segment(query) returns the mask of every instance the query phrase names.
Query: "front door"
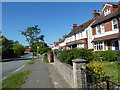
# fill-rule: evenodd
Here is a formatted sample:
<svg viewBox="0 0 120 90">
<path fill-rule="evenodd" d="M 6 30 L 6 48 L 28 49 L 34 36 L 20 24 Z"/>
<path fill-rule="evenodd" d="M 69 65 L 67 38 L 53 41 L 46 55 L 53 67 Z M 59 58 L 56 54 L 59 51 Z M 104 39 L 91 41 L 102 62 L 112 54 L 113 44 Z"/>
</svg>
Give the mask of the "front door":
<svg viewBox="0 0 120 90">
<path fill-rule="evenodd" d="M 118 40 L 117 40 L 113 42 L 112 45 L 112 50 L 119 50 L 119 47 Z"/>
<path fill-rule="evenodd" d="M 118 41 L 119 40 L 115 41 L 115 50 L 119 50 L 119 46 Z"/>
</svg>

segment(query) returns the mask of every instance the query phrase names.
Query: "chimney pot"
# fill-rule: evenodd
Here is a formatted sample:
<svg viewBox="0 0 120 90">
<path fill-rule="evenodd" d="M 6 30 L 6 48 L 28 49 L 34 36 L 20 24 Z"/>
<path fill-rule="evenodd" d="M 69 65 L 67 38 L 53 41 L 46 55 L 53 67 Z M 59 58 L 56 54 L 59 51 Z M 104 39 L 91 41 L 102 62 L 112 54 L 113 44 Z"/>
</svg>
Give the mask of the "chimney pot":
<svg viewBox="0 0 120 90">
<path fill-rule="evenodd" d="M 96 13 L 96 10 L 94 10 L 94 13 Z"/>
<path fill-rule="evenodd" d="M 100 16 L 100 11 L 98 10 L 99 11 L 94 10 L 93 15 L 94 17 L 99 16 Z"/>
<path fill-rule="evenodd" d="M 73 24 L 73 30 L 76 26 L 77 28 L 77 24 Z"/>
</svg>

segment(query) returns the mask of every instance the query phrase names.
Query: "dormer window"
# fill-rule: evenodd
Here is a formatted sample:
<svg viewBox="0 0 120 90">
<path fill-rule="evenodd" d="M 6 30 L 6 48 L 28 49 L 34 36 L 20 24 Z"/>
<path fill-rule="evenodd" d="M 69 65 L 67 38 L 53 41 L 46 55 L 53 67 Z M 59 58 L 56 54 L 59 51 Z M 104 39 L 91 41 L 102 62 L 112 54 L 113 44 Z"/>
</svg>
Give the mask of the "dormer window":
<svg viewBox="0 0 120 90">
<path fill-rule="evenodd" d="M 109 7 L 108 9 L 104 10 L 104 16 L 106 16 L 110 14 L 111 12 Z"/>
</svg>

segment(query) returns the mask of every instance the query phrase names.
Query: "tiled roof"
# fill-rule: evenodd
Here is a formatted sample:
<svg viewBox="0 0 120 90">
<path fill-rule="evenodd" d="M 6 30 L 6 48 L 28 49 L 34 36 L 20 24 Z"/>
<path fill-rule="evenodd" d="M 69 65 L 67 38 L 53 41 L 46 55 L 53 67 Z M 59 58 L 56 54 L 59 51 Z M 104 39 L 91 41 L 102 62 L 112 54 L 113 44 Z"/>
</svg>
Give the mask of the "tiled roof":
<svg viewBox="0 0 120 90">
<path fill-rule="evenodd" d="M 92 25 L 92 27 L 96 27 L 95 26 L 108 21 L 116 17 L 117 16 L 119 16 L 120 18 L 120 7 L 118 7 L 115 12 L 110 14 L 106 16 L 103 15 L 103 14 L 100 16 L 99 17 Z"/>
<path fill-rule="evenodd" d="M 67 36 L 68 37 L 72 36 L 72 35 L 76 34 L 81 31 L 85 31 L 83 30 L 88 27 L 92 22 L 94 19 L 97 19 L 95 18 L 93 18 L 80 25 L 74 28 Z"/>
</svg>

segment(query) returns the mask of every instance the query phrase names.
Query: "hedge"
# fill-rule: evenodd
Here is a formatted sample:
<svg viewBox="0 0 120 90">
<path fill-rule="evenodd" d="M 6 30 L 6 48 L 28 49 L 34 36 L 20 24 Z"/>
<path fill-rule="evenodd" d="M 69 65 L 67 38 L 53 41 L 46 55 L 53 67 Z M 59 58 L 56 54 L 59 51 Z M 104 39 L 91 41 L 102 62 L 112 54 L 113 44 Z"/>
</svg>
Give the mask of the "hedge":
<svg viewBox="0 0 120 90">
<path fill-rule="evenodd" d="M 101 56 L 103 61 L 111 61 L 109 62 L 114 61 L 118 61 L 119 59 L 118 53 L 116 51 L 110 50 L 106 50 L 108 51 L 104 51 L 100 52 L 100 56 Z"/>
<path fill-rule="evenodd" d="M 61 51 L 61 52 L 59 56 L 59 60 L 62 62 L 72 65 L 72 60 L 74 59 L 81 58 L 79 59 L 84 59 L 88 61 L 92 60 L 94 57 L 91 51 L 90 51 L 86 49 L 81 49 L 73 48 L 75 49 L 65 50 Z"/>
</svg>

